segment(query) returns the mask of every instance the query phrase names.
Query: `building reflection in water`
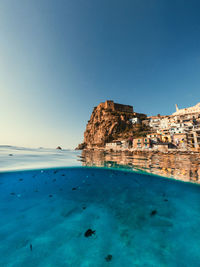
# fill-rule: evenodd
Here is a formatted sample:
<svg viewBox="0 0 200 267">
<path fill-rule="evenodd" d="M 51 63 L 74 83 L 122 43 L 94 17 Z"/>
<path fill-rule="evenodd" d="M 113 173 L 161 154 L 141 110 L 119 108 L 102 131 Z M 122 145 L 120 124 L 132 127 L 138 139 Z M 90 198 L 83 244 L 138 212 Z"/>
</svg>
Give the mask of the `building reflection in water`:
<svg viewBox="0 0 200 267">
<path fill-rule="evenodd" d="M 200 158 L 199 154 L 192 154 L 188 155 L 184 154 L 172 154 L 150 153 L 140 152 L 135 153 L 131 152 L 116 152 L 94 151 L 82 151 L 82 155 L 80 157 L 83 166 L 113 167 L 121 168 L 125 168 L 139 170 L 154 174 L 172 178 L 181 180 L 186 181 L 191 181 L 196 183 L 200 183 Z"/>
</svg>

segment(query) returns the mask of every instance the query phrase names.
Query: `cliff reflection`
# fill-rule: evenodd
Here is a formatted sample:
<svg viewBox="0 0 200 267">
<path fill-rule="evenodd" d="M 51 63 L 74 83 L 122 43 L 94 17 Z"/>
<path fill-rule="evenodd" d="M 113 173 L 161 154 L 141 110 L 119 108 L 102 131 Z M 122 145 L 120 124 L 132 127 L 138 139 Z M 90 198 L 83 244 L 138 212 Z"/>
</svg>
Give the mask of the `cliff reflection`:
<svg viewBox="0 0 200 267">
<path fill-rule="evenodd" d="M 134 169 L 144 171 L 150 173 L 181 180 L 186 181 L 191 181 L 196 183 L 200 183 L 200 159 L 199 154 L 163 154 L 159 153 L 131 152 L 116 152 L 94 151 L 82 151 L 81 159 L 83 167 L 84 166 L 113 167 Z"/>
</svg>

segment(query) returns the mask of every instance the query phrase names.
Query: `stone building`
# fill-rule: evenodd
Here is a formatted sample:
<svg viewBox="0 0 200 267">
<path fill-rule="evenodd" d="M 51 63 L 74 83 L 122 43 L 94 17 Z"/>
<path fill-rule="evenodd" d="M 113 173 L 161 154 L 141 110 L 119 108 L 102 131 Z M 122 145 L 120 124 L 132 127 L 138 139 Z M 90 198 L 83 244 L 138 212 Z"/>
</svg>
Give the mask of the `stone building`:
<svg viewBox="0 0 200 267">
<path fill-rule="evenodd" d="M 130 113 L 134 113 L 133 108 L 133 106 L 120 104 L 116 103 L 113 102 L 115 101 L 110 100 L 106 100 L 104 104 L 103 102 L 98 105 L 97 108 L 98 109 L 104 108 L 104 109 L 120 112 Z"/>
<path fill-rule="evenodd" d="M 146 149 L 151 147 L 151 143 L 150 138 L 144 137 L 140 137 L 138 138 L 134 138 L 133 141 L 133 148 L 136 149 Z"/>
<path fill-rule="evenodd" d="M 117 140 L 112 141 L 114 142 L 106 143 L 106 146 L 104 146 L 108 149 L 113 149 L 120 148 L 122 144 L 122 142 Z"/>
<path fill-rule="evenodd" d="M 173 136 L 173 140 L 174 144 L 178 146 L 178 145 L 183 143 L 186 144 L 187 144 L 187 134 L 185 133 L 175 133 Z"/>
<path fill-rule="evenodd" d="M 147 138 L 148 138 L 156 142 L 161 141 L 161 134 L 159 133 L 155 133 L 157 132 L 153 133 L 147 134 Z"/>
</svg>

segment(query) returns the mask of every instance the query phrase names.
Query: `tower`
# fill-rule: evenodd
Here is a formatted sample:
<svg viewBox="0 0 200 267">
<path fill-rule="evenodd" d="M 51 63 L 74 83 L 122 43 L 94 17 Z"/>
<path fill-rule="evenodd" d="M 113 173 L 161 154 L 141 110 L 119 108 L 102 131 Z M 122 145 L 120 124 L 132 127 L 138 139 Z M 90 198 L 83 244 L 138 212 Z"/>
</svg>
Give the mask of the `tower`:
<svg viewBox="0 0 200 267">
<path fill-rule="evenodd" d="M 178 105 L 176 103 L 175 107 L 176 105 L 176 111 L 179 111 Z"/>
</svg>

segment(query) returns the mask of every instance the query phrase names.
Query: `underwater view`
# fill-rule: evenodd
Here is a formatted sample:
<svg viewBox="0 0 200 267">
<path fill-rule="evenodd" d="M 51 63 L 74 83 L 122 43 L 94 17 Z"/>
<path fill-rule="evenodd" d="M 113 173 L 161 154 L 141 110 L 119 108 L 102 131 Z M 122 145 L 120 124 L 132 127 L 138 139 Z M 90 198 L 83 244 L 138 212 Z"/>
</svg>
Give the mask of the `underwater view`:
<svg viewBox="0 0 200 267">
<path fill-rule="evenodd" d="M 0 256 L 0 267 L 63 266 L 87 267 L 114 266 L 199 266 L 200 258 L 200 188 L 198 184 L 185 182 L 133 170 L 119 165 L 115 168 L 113 163 L 110 167 L 95 167 L 83 166 L 86 162 L 80 152 L 37 149 L 28 149 L 13 147 L 1 147 L 0 198 Z"/>
<path fill-rule="evenodd" d="M 158 0 L 108 0 L 33 0 L 0 0 L 0 7 L 0 128 L 0 267 L 200 267 L 200 72 L 200 0 Z"/>
</svg>

